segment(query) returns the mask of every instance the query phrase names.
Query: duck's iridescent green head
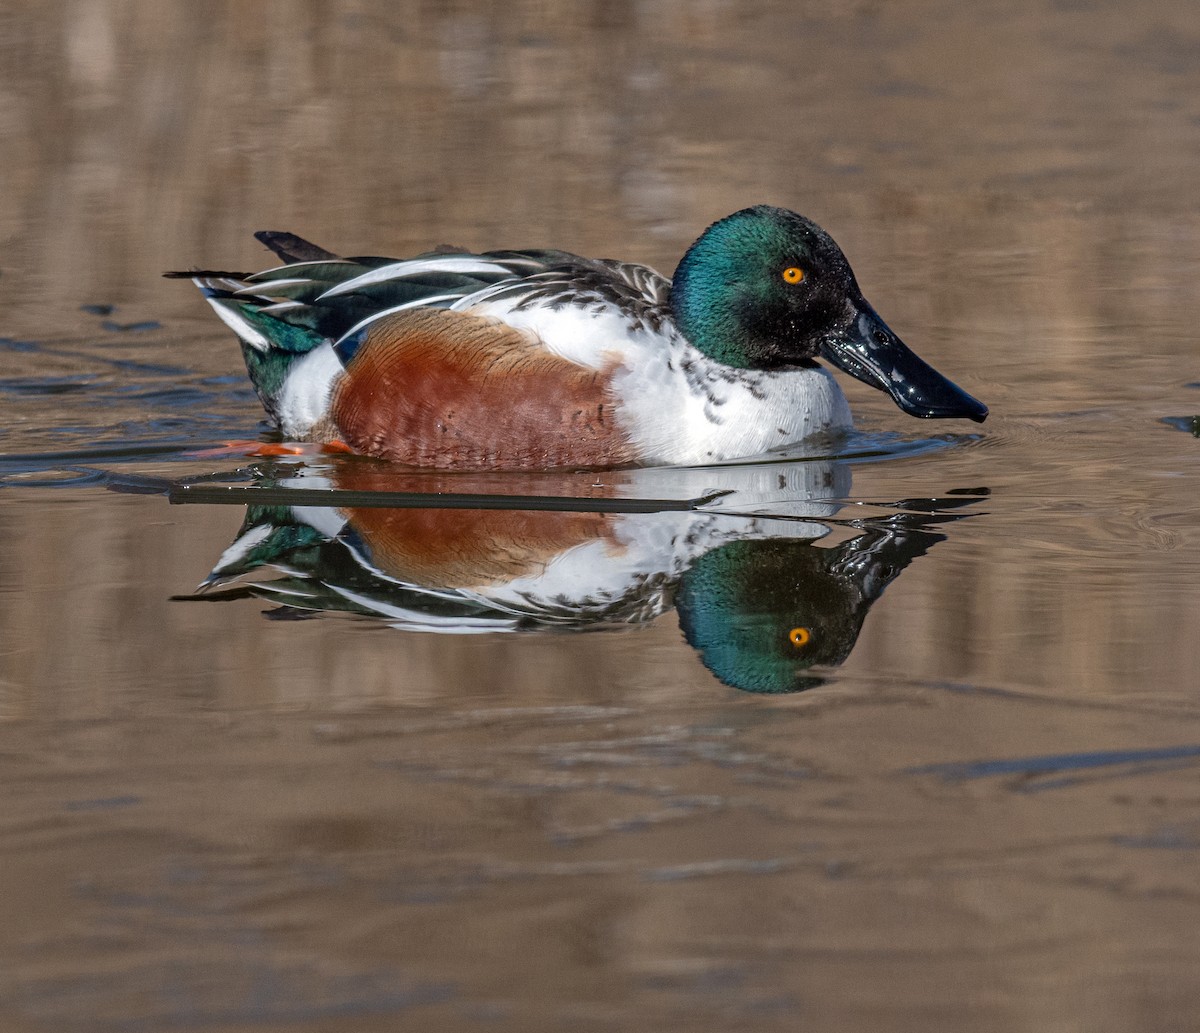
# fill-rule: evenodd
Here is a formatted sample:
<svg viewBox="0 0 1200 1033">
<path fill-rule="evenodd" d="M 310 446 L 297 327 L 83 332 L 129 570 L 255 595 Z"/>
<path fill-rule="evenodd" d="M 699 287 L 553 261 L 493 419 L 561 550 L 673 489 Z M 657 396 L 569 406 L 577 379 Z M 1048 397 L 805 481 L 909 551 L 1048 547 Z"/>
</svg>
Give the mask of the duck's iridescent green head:
<svg viewBox="0 0 1200 1033">
<path fill-rule="evenodd" d="M 811 366 L 821 357 L 858 379 L 888 393 L 903 411 L 922 417 L 965 417 L 982 422 L 988 409 L 926 364 L 907 348 L 865 301 L 845 256 L 831 237 L 816 224 L 790 210 L 762 205 L 737 212 L 711 225 L 683 256 L 674 274 L 670 302 L 681 333 L 699 350 L 724 365 L 740 369 L 779 370 Z"/>
</svg>

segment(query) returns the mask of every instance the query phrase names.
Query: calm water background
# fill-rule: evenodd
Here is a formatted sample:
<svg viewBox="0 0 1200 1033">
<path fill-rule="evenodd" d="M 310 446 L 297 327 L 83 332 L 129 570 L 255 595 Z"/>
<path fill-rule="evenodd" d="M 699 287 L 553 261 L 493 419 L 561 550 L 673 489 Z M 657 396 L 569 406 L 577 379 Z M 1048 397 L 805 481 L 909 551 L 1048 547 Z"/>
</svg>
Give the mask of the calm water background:
<svg viewBox="0 0 1200 1033">
<path fill-rule="evenodd" d="M 0 1024 L 6 1030 L 807 1029 L 1112 1031 L 1193 1029 L 1200 1006 L 1200 529 L 1196 501 L 1200 399 L 1200 16 L 1188 2 L 657 2 L 446 4 L 59 0 L 0 9 L 0 532 L 0 882 Z M 197 476 L 238 466 L 186 453 L 258 432 L 259 411 L 232 340 L 187 284 L 158 279 L 164 268 L 269 265 L 251 231 L 287 228 L 346 253 L 408 254 L 444 241 L 474 247 L 547 245 L 644 261 L 667 272 L 703 225 L 760 200 L 800 209 L 835 234 L 880 313 L 927 359 L 993 408 L 984 428 L 917 423 L 859 384 L 846 385 L 873 462 L 839 464 L 828 514 L 889 516 L 901 501 L 964 493 L 973 500 L 873 606 L 851 655 L 814 690 L 784 697 L 741 693 L 712 676 L 669 611 L 647 624 L 595 634 L 436 636 L 402 632 L 362 617 L 268 620 L 263 601 L 182 602 L 238 533 L 241 512 L 107 490 L 119 479 Z M 616 494 L 653 494 L 675 482 L 612 480 Z"/>
</svg>

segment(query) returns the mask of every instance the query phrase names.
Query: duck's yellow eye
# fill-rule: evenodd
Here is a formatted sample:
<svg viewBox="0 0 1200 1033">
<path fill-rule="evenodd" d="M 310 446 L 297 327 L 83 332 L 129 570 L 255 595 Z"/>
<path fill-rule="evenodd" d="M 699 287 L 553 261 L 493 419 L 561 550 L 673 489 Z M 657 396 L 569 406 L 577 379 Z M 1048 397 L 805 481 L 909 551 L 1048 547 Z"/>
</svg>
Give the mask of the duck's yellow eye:
<svg viewBox="0 0 1200 1033">
<path fill-rule="evenodd" d="M 781 275 L 785 282 L 789 284 L 799 284 L 804 278 L 804 271 L 798 267 L 793 266 L 785 269 Z"/>
<path fill-rule="evenodd" d="M 808 644 L 811 639 L 811 633 L 806 627 L 797 627 L 790 630 L 788 637 L 791 643 L 797 648 L 801 648 Z"/>
</svg>

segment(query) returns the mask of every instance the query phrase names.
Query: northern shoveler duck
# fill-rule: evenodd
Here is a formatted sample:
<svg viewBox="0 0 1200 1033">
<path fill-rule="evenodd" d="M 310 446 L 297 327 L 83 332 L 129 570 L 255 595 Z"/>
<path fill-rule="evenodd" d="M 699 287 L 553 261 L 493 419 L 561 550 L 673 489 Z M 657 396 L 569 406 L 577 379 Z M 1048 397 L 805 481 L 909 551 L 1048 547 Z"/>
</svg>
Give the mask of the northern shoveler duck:
<svg viewBox="0 0 1200 1033">
<path fill-rule="evenodd" d="M 719 680 L 749 692 L 791 692 L 815 684 L 809 669 L 839 665 L 850 654 L 872 603 L 908 565 L 945 537 L 934 529 L 984 497 L 978 493 L 902 502 L 903 509 L 873 523 L 856 521 L 854 535 L 828 549 L 812 544 L 831 531 L 821 518 L 834 518 L 849 487 L 849 469 L 836 463 L 737 466 L 740 491 L 697 510 L 631 513 L 311 506 L 250 506 L 238 538 L 219 559 L 201 590 L 223 589 L 235 597 L 246 592 L 297 612 L 353 612 L 405 630 L 465 634 L 584 629 L 600 626 L 648 624 L 675 608 L 684 636 Z M 347 463 L 334 466 L 327 475 L 306 473 L 272 483 L 309 491 L 318 486 L 360 497 L 395 488 L 393 472 L 380 464 Z M 762 504 L 772 511 L 800 506 L 805 518 L 754 517 L 742 511 Z"/>
<path fill-rule="evenodd" d="M 202 271 L 166 275 L 192 277 L 220 317 L 238 334 L 250 376 L 268 413 L 286 439 L 341 442 L 352 451 L 416 466 L 485 469 L 704 464 L 747 457 L 852 425 L 846 398 L 818 358 L 889 394 L 903 411 L 918 417 L 985 419 L 988 409 L 914 355 L 865 300 L 842 250 L 819 226 L 790 210 L 761 205 L 741 210 L 711 225 L 684 254 L 671 281 L 643 265 L 585 258 L 556 250 L 508 250 L 473 254 L 446 248 L 402 261 L 376 257 L 341 258 L 289 233 L 256 234 L 286 265 L 255 274 Z"/>
</svg>

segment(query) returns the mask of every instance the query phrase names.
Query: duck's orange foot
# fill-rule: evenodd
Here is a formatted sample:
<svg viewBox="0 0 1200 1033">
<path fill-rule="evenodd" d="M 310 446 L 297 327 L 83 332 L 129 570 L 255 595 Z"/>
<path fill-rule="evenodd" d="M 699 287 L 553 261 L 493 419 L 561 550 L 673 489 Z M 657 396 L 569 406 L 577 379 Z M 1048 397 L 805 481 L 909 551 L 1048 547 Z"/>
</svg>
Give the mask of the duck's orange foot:
<svg viewBox="0 0 1200 1033">
<path fill-rule="evenodd" d="M 218 458 L 230 456 L 245 456 L 257 458 L 286 457 L 319 454 L 354 454 L 353 448 L 337 439 L 319 444 L 293 442 L 229 441 L 215 447 L 197 450 L 187 453 L 189 458 Z"/>
</svg>

